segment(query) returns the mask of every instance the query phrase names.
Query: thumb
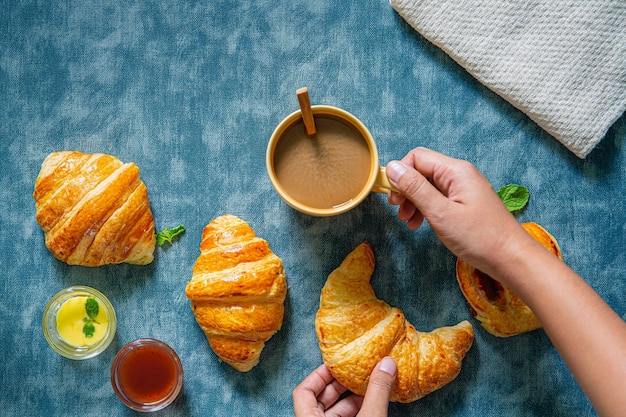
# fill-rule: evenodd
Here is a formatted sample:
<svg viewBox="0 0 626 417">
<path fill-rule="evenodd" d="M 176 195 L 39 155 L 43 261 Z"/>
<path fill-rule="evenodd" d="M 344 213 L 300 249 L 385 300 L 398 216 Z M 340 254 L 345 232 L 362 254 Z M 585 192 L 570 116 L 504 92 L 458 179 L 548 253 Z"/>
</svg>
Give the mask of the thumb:
<svg viewBox="0 0 626 417">
<path fill-rule="evenodd" d="M 446 199 L 437 188 L 430 183 L 427 178 L 414 168 L 400 161 L 390 161 L 385 169 L 389 180 L 405 198 L 411 202 L 424 216 L 428 218 L 430 214 L 438 212 L 441 205 L 446 203 Z"/>
<path fill-rule="evenodd" d="M 387 416 L 390 395 L 395 382 L 397 367 L 395 360 L 390 357 L 385 357 L 378 363 L 372 372 L 369 380 L 368 385 L 358 417 L 382 417 Z"/>
</svg>

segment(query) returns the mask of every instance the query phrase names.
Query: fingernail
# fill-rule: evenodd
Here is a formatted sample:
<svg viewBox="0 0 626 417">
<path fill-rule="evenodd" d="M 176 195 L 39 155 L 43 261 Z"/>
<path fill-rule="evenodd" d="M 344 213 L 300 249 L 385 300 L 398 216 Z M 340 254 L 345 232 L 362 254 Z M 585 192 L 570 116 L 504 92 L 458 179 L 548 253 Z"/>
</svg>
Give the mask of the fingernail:
<svg viewBox="0 0 626 417">
<path fill-rule="evenodd" d="M 389 375 L 394 376 L 396 375 L 397 367 L 396 363 L 394 359 L 388 356 L 382 359 L 379 364 L 379 369 L 384 372 L 388 373 Z"/>
<path fill-rule="evenodd" d="M 407 170 L 405 166 L 401 162 L 397 161 L 391 161 L 387 166 L 387 170 L 386 170 L 388 178 L 393 182 L 397 183 Z"/>
</svg>

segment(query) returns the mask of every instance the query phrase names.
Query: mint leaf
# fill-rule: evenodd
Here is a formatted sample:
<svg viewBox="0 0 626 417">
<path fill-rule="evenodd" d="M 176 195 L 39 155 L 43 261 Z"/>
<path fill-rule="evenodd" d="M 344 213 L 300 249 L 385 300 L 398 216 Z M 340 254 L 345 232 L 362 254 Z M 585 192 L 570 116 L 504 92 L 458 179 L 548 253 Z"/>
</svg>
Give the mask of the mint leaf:
<svg viewBox="0 0 626 417">
<path fill-rule="evenodd" d="M 86 338 L 92 338 L 94 335 L 96 329 L 93 323 L 95 323 L 95 320 L 99 312 L 99 304 L 95 298 L 89 297 L 85 302 L 85 309 L 88 316 L 83 318 L 84 325 L 82 330 Z"/>
<path fill-rule="evenodd" d="M 92 338 L 95 332 L 95 327 L 91 321 L 88 321 L 83 327 L 83 332 L 87 338 Z"/>
<path fill-rule="evenodd" d="M 99 305 L 96 299 L 94 298 L 89 298 L 86 300 L 85 307 L 86 311 L 89 318 L 89 319 L 94 320 L 97 316 L 99 312 Z"/>
<path fill-rule="evenodd" d="M 515 184 L 509 184 L 500 188 L 497 193 L 509 211 L 512 212 L 520 210 L 525 207 L 529 199 L 530 195 L 529 190 L 525 187 Z"/>
<path fill-rule="evenodd" d="M 157 233 L 156 237 L 157 243 L 161 246 L 165 244 L 166 242 L 172 245 L 173 238 L 185 232 L 185 227 L 181 224 L 173 229 L 168 228 L 164 228 L 163 231 Z"/>
</svg>

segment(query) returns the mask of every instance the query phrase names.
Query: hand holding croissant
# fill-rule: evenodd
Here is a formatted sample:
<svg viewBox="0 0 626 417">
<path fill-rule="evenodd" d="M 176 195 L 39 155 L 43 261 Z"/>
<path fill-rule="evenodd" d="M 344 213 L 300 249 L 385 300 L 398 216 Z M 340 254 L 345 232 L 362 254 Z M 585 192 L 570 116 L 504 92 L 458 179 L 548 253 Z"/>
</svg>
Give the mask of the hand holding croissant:
<svg viewBox="0 0 626 417">
<path fill-rule="evenodd" d="M 392 307 L 382 300 L 377 299 L 369 280 L 374 270 L 374 255 L 370 244 L 362 243 L 348 255 L 339 267 L 330 274 L 321 294 L 320 307 L 316 316 L 315 325 L 323 360 L 337 381 L 353 392 L 361 395 L 365 393 L 371 372 L 379 361 L 386 356 L 391 356 L 397 363 L 397 376 L 390 400 L 398 402 L 412 402 L 440 388 L 454 379 L 460 372 L 462 360 L 472 344 L 474 335 L 472 327 L 466 320 L 452 327 L 443 327 L 428 333 L 419 332 L 408 322 L 400 309 Z"/>
</svg>

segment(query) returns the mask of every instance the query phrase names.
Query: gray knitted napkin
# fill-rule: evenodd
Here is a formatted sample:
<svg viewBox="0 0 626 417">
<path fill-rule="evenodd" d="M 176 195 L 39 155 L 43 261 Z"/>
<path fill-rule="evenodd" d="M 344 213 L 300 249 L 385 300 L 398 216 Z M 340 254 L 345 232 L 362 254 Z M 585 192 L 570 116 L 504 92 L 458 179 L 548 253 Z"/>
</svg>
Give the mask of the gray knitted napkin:
<svg viewBox="0 0 626 417">
<path fill-rule="evenodd" d="M 622 0 L 539 0 L 502 1 L 484 0 L 469 1 L 455 0 L 390 0 L 393 8 L 420 34 L 443 50 L 478 80 L 520 110 L 580 158 L 585 158 L 604 136 L 609 128 L 626 110 L 626 3 Z"/>
</svg>

